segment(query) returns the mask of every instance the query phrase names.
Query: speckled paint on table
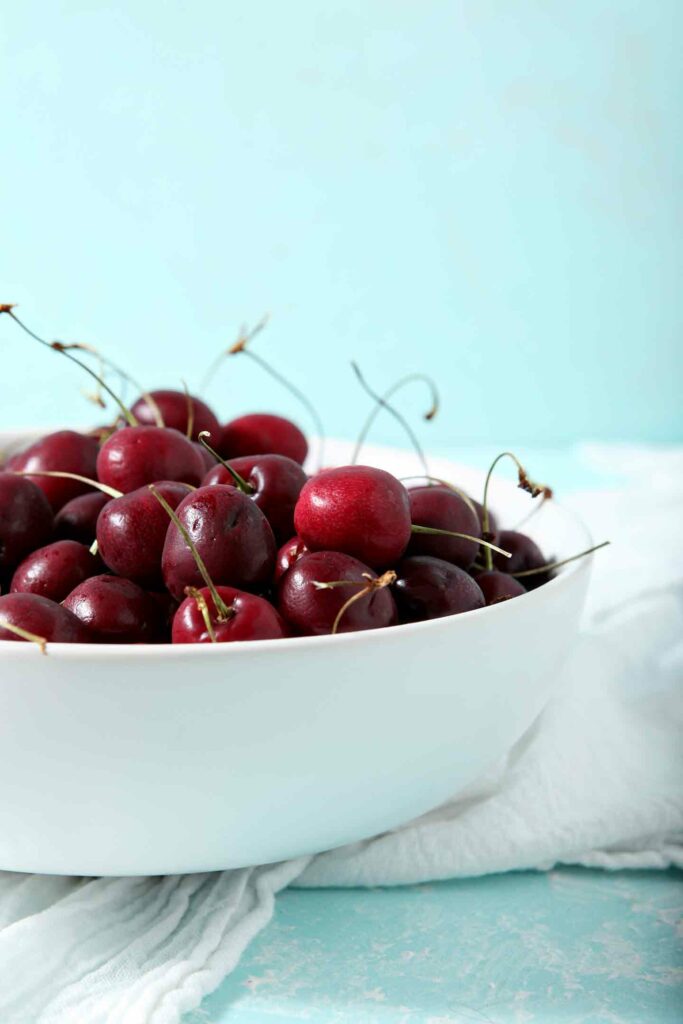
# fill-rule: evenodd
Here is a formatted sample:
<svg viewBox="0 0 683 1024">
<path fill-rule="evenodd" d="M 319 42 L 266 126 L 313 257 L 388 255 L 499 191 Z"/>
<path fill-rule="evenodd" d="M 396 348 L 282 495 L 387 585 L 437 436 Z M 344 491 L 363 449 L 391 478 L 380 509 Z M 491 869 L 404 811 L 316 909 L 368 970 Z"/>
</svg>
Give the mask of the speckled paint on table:
<svg viewBox="0 0 683 1024">
<path fill-rule="evenodd" d="M 678 872 L 621 872 L 613 874 L 579 869 L 559 869 L 547 874 L 527 872 L 393 889 L 286 891 L 278 897 L 274 920 L 247 951 L 238 968 L 190 1019 L 208 1024 L 351 1024 L 483 1024 L 524 1024 L 555 1021 L 590 1024 L 679 1024 L 683 1019 L 683 886 Z"/>
</svg>

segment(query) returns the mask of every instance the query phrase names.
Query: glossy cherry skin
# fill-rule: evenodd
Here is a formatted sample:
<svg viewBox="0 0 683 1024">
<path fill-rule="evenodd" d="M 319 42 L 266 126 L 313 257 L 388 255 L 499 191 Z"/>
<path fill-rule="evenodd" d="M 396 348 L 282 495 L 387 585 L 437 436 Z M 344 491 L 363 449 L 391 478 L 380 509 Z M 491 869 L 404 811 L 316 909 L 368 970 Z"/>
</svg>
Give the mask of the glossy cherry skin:
<svg viewBox="0 0 683 1024">
<path fill-rule="evenodd" d="M 502 530 L 498 536 L 498 544 L 512 555 L 509 559 L 493 552 L 493 563 L 495 568 L 501 571 L 512 575 L 516 573 L 538 568 L 547 564 L 550 560 L 545 558 L 540 549 L 532 539 L 525 534 L 512 530 Z M 540 573 L 527 577 L 522 577 L 520 581 L 526 590 L 532 590 L 547 582 L 551 576 L 547 573 Z"/>
<path fill-rule="evenodd" d="M 226 620 L 220 621 L 210 588 L 202 588 L 199 592 L 206 602 L 217 643 L 273 639 L 287 637 L 287 625 L 273 606 L 261 597 L 230 587 L 218 586 L 217 591 L 232 613 Z M 196 599 L 190 595 L 180 605 L 173 619 L 172 640 L 174 644 L 213 643 Z"/>
<path fill-rule="evenodd" d="M 54 520 L 56 538 L 74 540 L 89 546 L 93 543 L 96 537 L 96 525 L 99 514 L 104 506 L 111 500 L 110 496 L 98 491 L 94 491 L 73 498 L 60 509 Z"/>
<path fill-rule="evenodd" d="M 380 469 L 363 466 L 347 466 L 329 470 L 309 480 L 303 488 L 295 509 L 294 523 L 296 531 L 310 551 L 322 550 L 343 552 L 375 568 L 392 567 L 403 555 L 411 536 L 410 506 L 407 490 L 394 476 Z"/>
<path fill-rule="evenodd" d="M 51 507 L 43 491 L 29 478 L 17 476 L 9 472 L 0 472 L 0 569 L 16 566 L 30 551 L 46 543 L 51 538 L 53 527 L 53 516 Z"/>
<path fill-rule="evenodd" d="M 166 427 L 175 429 L 186 436 L 188 427 L 188 397 L 193 407 L 193 422 L 192 439 L 196 440 L 200 431 L 209 431 L 217 440 L 220 436 L 221 426 L 216 416 L 207 404 L 197 396 L 187 396 L 184 391 L 161 389 L 148 392 L 156 404 Z M 141 425 L 157 425 L 155 413 L 145 396 L 140 396 L 130 410 Z"/>
<path fill-rule="evenodd" d="M 144 486 L 115 499 L 110 500 L 101 512 L 97 522 L 97 539 L 100 556 L 107 566 L 115 573 L 146 587 L 162 586 L 161 558 L 170 520 L 166 511 L 148 487 Z M 174 511 L 179 503 L 192 492 L 186 484 L 173 481 L 160 481 L 155 484 L 155 488 Z"/>
<path fill-rule="evenodd" d="M 437 618 L 461 613 L 484 607 L 485 601 L 483 593 L 475 580 L 466 572 L 450 562 L 429 556 L 413 556 L 404 559 L 397 567 L 397 579 L 392 588 L 401 622 L 411 622 Z"/>
<path fill-rule="evenodd" d="M 484 594 L 486 606 L 496 604 L 522 595 L 527 592 L 521 582 L 504 572 L 494 570 L 477 573 L 474 578 Z"/>
<path fill-rule="evenodd" d="M 274 581 L 278 582 L 288 569 L 303 555 L 308 553 L 308 549 L 299 536 L 295 536 L 283 544 L 277 552 L 274 573 Z"/>
<path fill-rule="evenodd" d="M 254 492 L 249 495 L 269 521 L 277 543 L 281 543 L 294 533 L 294 508 L 307 477 L 300 464 L 284 456 L 271 454 L 230 459 L 230 465 L 246 482 Z M 223 465 L 217 463 L 204 478 L 202 486 L 214 484 L 234 485 L 231 475 Z"/>
<path fill-rule="evenodd" d="M 428 486 L 413 489 L 409 492 L 411 517 L 413 524 L 464 533 L 479 538 L 481 534 L 478 518 L 462 497 L 447 487 L 437 486 Z M 463 569 L 467 569 L 473 562 L 479 549 L 477 541 L 445 536 L 413 534 L 408 549 L 408 555 L 427 555 L 445 560 Z"/>
<path fill-rule="evenodd" d="M 96 461 L 99 448 L 97 441 L 93 438 L 70 430 L 64 430 L 44 436 L 25 450 L 12 456 L 6 468 L 23 472 L 58 471 L 74 473 L 93 479 L 96 473 Z M 39 476 L 31 476 L 31 480 L 43 491 L 55 512 L 73 498 L 92 489 L 86 484 L 66 478 Z"/>
<path fill-rule="evenodd" d="M 331 633 L 335 619 L 343 605 L 366 584 L 363 572 L 376 579 L 376 574 L 366 565 L 351 556 L 336 551 L 319 551 L 306 554 L 297 560 L 279 581 L 277 592 L 277 608 L 294 633 L 301 635 L 323 635 Z M 370 592 L 349 606 L 340 621 L 337 632 L 342 633 L 394 625 L 397 620 L 396 604 L 387 586 Z M 347 579 L 352 585 L 328 589 L 317 589 L 314 582 L 330 582 Z"/>
<path fill-rule="evenodd" d="M 63 602 L 63 606 L 74 614 L 88 629 L 91 642 L 106 643 L 130 643 L 149 642 L 155 638 L 159 627 L 159 614 L 157 605 L 144 590 L 130 580 L 106 574 L 90 577 L 73 590 Z"/>
<path fill-rule="evenodd" d="M 101 482 L 125 494 L 158 480 L 170 480 L 198 485 L 204 473 L 204 464 L 193 443 L 177 430 L 152 426 L 126 427 L 116 431 L 102 446 L 97 457 L 97 476 Z"/>
<path fill-rule="evenodd" d="M 218 450 L 224 458 L 229 459 L 242 456 L 262 454 L 277 454 L 285 456 L 303 465 L 308 451 L 308 443 L 304 434 L 293 422 L 283 417 L 266 413 L 253 413 L 232 420 L 223 427 Z"/>
<path fill-rule="evenodd" d="M 0 640 L 23 641 L 21 637 L 2 627 L 2 620 L 26 630 L 47 641 L 69 643 L 85 643 L 91 639 L 87 629 L 79 619 L 63 606 L 49 599 L 36 594 L 23 593 L 0 595 Z"/>
<path fill-rule="evenodd" d="M 34 593 L 59 603 L 77 586 L 86 579 L 102 572 L 102 564 L 99 558 L 91 554 L 87 546 L 71 540 L 60 540 L 35 550 L 24 559 L 14 572 L 10 588 L 11 592 Z"/>
<path fill-rule="evenodd" d="M 272 577 L 276 550 L 274 537 L 268 521 L 255 503 L 232 486 L 212 485 L 193 492 L 177 506 L 176 515 L 186 528 L 215 584 L 253 590 L 267 585 Z M 162 572 L 167 589 L 178 600 L 185 598 L 185 588 L 189 586 L 200 588 L 204 583 L 191 552 L 177 527 L 172 522 L 168 528 L 162 555 Z"/>
</svg>

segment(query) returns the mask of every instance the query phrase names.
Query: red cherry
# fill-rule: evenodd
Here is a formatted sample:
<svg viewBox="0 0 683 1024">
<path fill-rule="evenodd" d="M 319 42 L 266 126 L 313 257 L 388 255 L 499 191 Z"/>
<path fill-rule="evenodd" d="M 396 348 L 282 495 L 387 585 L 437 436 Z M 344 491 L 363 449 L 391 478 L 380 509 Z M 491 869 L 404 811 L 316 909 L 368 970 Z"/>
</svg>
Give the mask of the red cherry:
<svg viewBox="0 0 683 1024">
<path fill-rule="evenodd" d="M 44 436 L 25 450 L 12 456 L 7 465 L 8 469 L 25 472 L 54 471 L 70 472 L 90 478 L 95 477 L 98 443 L 94 438 L 69 430 L 64 430 Z M 45 494 L 55 512 L 73 498 L 90 490 L 88 485 L 76 480 L 52 477 L 34 476 L 32 480 Z"/>
<path fill-rule="evenodd" d="M 397 479 L 383 470 L 364 466 L 349 466 L 328 470 L 308 481 L 301 491 L 295 510 L 295 529 L 309 550 L 340 551 L 376 568 L 394 565 L 403 554 L 411 537 L 410 505 L 407 491 Z"/>
<path fill-rule="evenodd" d="M 532 539 L 526 535 L 517 531 L 509 530 L 503 530 L 499 532 L 498 544 L 512 555 L 509 559 L 493 552 L 493 565 L 497 570 L 512 575 L 516 573 L 539 568 L 547 564 L 550 560 L 545 558 L 540 549 Z M 524 577 L 521 582 L 526 590 L 532 590 L 547 582 L 551 576 L 547 573 L 539 573 L 528 577 Z"/>
<path fill-rule="evenodd" d="M 101 572 L 102 568 L 100 559 L 92 554 L 86 546 L 71 540 L 60 540 L 35 550 L 24 559 L 15 571 L 10 586 L 11 592 L 34 593 L 59 603 L 77 586 L 86 579 Z"/>
<path fill-rule="evenodd" d="M 477 582 L 463 570 L 448 561 L 428 556 L 413 556 L 405 559 L 396 567 L 397 577 L 393 590 L 401 622 L 411 622 L 457 614 L 484 607 L 484 596 Z"/>
<path fill-rule="evenodd" d="M 462 497 L 449 488 L 440 486 L 426 486 L 409 490 L 411 520 L 416 525 L 464 533 L 476 537 L 482 536 L 477 515 Z M 408 547 L 408 555 L 425 555 L 442 559 L 464 569 L 468 568 L 476 557 L 479 546 L 476 541 L 455 537 L 413 534 Z"/>
<path fill-rule="evenodd" d="M 230 467 L 245 480 L 252 492 L 249 496 L 265 515 L 271 525 L 277 542 L 280 543 L 294 532 L 294 509 L 299 495 L 308 478 L 299 464 L 286 456 L 267 454 L 230 459 Z M 202 481 L 202 486 L 217 484 L 234 485 L 234 479 L 224 465 L 216 464 Z"/>
<path fill-rule="evenodd" d="M 162 583 L 161 558 L 169 523 L 168 515 L 148 487 L 144 486 L 107 502 L 97 521 L 97 537 L 99 553 L 106 565 L 115 573 L 144 586 L 154 586 Z M 172 481 L 161 481 L 154 485 L 173 509 L 192 491 L 186 484 Z"/>
<path fill-rule="evenodd" d="M 278 585 L 277 606 L 283 617 L 296 633 L 306 635 L 321 635 L 331 633 L 335 621 L 345 603 L 366 585 L 369 577 L 374 580 L 378 577 L 369 567 L 351 556 L 335 551 L 318 551 L 302 555 L 281 578 Z M 396 605 L 387 587 L 370 591 L 349 606 L 339 621 L 337 632 L 347 632 L 391 626 L 397 621 Z M 352 584 L 322 590 L 314 584 L 348 580 Z"/>
<path fill-rule="evenodd" d="M 245 641 L 282 638 L 287 635 L 286 625 L 274 607 L 262 598 L 231 587 L 219 586 L 215 589 L 228 607 L 228 617 L 221 621 L 210 589 L 205 587 L 195 593 L 199 596 L 188 596 L 179 607 L 173 620 L 172 633 L 172 642 L 178 644 Z M 210 634 L 199 603 L 203 602 L 209 616 L 214 638 Z"/>
<path fill-rule="evenodd" d="M 128 493 L 154 481 L 163 480 L 179 481 L 197 486 L 204 474 L 203 462 L 192 442 L 179 432 L 173 429 L 149 426 L 119 428 L 104 444 L 97 455 L 97 473 L 99 481 L 124 493 Z"/>
<path fill-rule="evenodd" d="M 484 594 L 485 601 L 488 606 L 520 596 L 526 592 L 523 584 L 507 573 L 493 570 L 477 573 L 474 578 Z"/>
<path fill-rule="evenodd" d="M 52 534 L 53 520 L 51 507 L 43 491 L 31 479 L 18 476 L 8 472 L 0 472 L 0 569 L 16 566 L 31 550 L 46 543 Z"/>
<path fill-rule="evenodd" d="M 93 491 L 73 498 L 62 507 L 55 517 L 55 534 L 57 538 L 75 540 L 90 547 L 96 537 L 96 529 L 97 519 L 101 510 L 111 499 L 108 495 L 98 491 Z"/>
<path fill-rule="evenodd" d="M 261 454 L 277 454 L 285 456 L 303 465 L 308 451 L 308 443 L 304 434 L 294 423 L 287 419 L 276 415 L 265 413 L 252 413 L 233 420 L 225 425 L 220 436 L 219 449 L 221 455 L 227 459 L 242 456 Z"/>
<path fill-rule="evenodd" d="M 186 435 L 188 428 L 189 403 L 192 405 L 192 439 L 196 440 L 200 431 L 208 431 L 218 439 L 221 429 L 218 419 L 208 405 L 201 399 L 177 390 L 160 389 L 148 393 L 156 405 L 166 427 L 175 429 Z M 130 410 L 141 425 L 157 425 L 157 419 L 154 408 L 148 403 L 147 396 L 141 395 Z"/>
<path fill-rule="evenodd" d="M 277 553 L 274 574 L 274 581 L 277 583 L 287 570 L 303 555 L 308 553 L 308 549 L 299 536 L 295 536 L 281 546 Z"/>
<path fill-rule="evenodd" d="M 2 627 L 3 620 L 46 641 L 70 643 L 85 643 L 91 639 L 87 630 L 77 617 L 58 603 L 36 594 L 22 593 L 0 595 L 0 640 L 16 641 L 25 639 Z"/>
<path fill-rule="evenodd" d="M 275 542 L 271 527 L 263 514 L 252 500 L 231 486 L 212 485 L 197 490 L 184 499 L 176 508 L 176 515 L 188 532 L 206 566 L 208 572 L 216 584 L 253 589 L 268 583 L 272 576 L 275 557 Z M 175 524 L 169 523 L 162 556 L 162 572 L 168 591 L 179 600 L 184 599 L 186 586 L 201 587 L 204 582 L 193 555 Z"/>
<path fill-rule="evenodd" d="M 110 575 L 99 575 L 87 579 L 73 590 L 63 602 L 63 607 L 72 612 L 89 630 L 91 642 L 110 643 L 130 643 L 147 642 L 154 638 L 159 628 L 159 613 L 155 601 L 136 584 L 129 580 Z"/>
</svg>

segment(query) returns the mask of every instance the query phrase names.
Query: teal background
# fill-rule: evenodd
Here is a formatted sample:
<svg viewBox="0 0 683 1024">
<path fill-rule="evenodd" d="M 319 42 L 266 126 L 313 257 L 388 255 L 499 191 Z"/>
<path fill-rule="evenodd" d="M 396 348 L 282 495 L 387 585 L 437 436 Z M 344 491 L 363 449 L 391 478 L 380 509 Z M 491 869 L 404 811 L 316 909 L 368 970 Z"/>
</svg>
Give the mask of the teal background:
<svg viewBox="0 0 683 1024">
<path fill-rule="evenodd" d="M 330 433 L 354 435 L 368 405 L 347 367 L 355 356 L 375 386 L 385 387 L 404 371 L 425 369 L 439 379 L 444 399 L 442 414 L 425 435 L 436 446 L 493 441 L 563 443 L 581 438 L 671 440 L 683 438 L 680 293 L 683 155 L 683 4 L 675 0 L 348 0 L 230 3 L 96 2 L 29 3 L 4 5 L 0 20 L 0 200 L 0 301 L 16 301 L 28 323 L 49 336 L 97 343 L 153 386 L 197 383 L 218 349 L 233 339 L 241 322 L 273 314 L 257 350 L 306 387 L 321 407 Z M 0 427 L 100 420 L 79 397 L 81 377 L 66 361 L 37 349 L 5 319 L 0 320 Z M 271 407 L 305 420 L 293 401 L 243 360 L 224 366 L 208 394 L 226 418 L 248 409 Z M 380 418 L 373 438 L 391 442 L 401 437 L 391 419 Z M 425 400 L 412 393 L 404 405 L 415 416 Z"/>
</svg>

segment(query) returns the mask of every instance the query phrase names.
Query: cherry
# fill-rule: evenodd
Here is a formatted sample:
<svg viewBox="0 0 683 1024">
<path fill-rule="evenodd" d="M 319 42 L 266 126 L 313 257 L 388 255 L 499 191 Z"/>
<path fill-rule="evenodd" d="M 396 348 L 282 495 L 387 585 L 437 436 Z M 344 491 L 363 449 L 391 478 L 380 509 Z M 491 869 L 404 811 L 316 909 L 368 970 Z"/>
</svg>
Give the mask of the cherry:
<svg viewBox="0 0 683 1024">
<path fill-rule="evenodd" d="M 493 570 L 477 573 L 474 578 L 481 589 L 487 606 L 495 604 L 523 595 L 526 591 L 522 583 L 507 573 Z"/>
<path fill-rule="evenodd" d="M 63 606 L 74 614 L 88 629 L 91 642 L 110 643 L 129 643 L 148 642 L 155 637 L 159 628 L 159 613 L 157 603 L 133 581 L 106 574 L 91 577 L 75 588 L 63 602 Z"/>
<path fill-rule="evenodd" d="M 158 627 L 155 634 L 152 637 L 152 642 L 165 643 L 171 643 L 171 632 L 173 619 L 178 607 L 178 602 L 165 590 L 161 591 L 148 591 L 148 596 L 156 607 Z"/>
<path fill-rule="evenodd" d="M 97 519 L 104 506 L 111 500 L 109 495 L 101 492 L 89 492 L 72 499 L 63 506 L 55 517 L 55 534 L 58 538 L 74 540 L 86 545 L 90 546 L 95 539 Z"/>
<path fill-rule="evenodd" d="M 202 481 L 202 486 L 217 484 L 235 485 L 234 473 L 242 480 L 238 484 L 262 511 L 271 525 L 277 542 L 281 543 L 294 533 L 294 507 L 307 478 L 300 464 L 285 456 L 272 454 L 236 458 L 230 461 L 230 469 L 221 464 L 215 465 Z"/>
<path fill-rule="evenodd" d="M 50 599 L 59 603 L 78 585 L 86 579 L 102 571 L 101 559 L 91 553 L 88 547 L 73 540 L 60 540 L 37 549 L 26 557 L 15 570 L 10 587 L 11 592 L 34 593 Z"/>
<path fill-rule="evenodd" d="M 24 640 L 36 642 L 42 647 L 44 641 L 70 643 L 84 643 L 90 640 L 89 633 L 79 619 L 63 606 L 45 597 L 30 593 L 14 593 L 0 596 L 0 640 Z"/>
<path fill-rule="evenodd" d="M 407 491 L 397 479 L 383 470 L 364 466 L 347 466 L 329 470 L 309 480 L 303 488 L 295 509 L 294 521 L 296 531 L 309 550 L 340 551 L 376 568 L 387 566 L 398 561 L 407 547 L 411 534 L 410 505 Z"/>
<path fill-rule="evenodd" d="M 461 496 L 446 486 L 425 486 L 412 489 L 408 492 L 410 503 L 410 515 L 413 523 L 420 526 L 464 533 L 474 537 L 481 537 L 481 531 L 477 515 Z M 412 536 L 408 549 L 408 555 L 428 555 L 450 562 L 463 569 L 467 569 L 475 559 L 479 546 L 476 541 L 458 537 L 438 536 L 417 533 Z"/>
<path fill-rule="evenodd" d="M 212 589 L 206 587 L 191 591 L 179 607 L 173 619 L 172 632 L 172 642 L 178 644 L 246 641 L 283 638 L 287 635 L 287 628 L 281 616 L 271 604 L 262 598 L 231 587 L 219 586 Z M 218 594 L 225 607 L 222 611 L 216 607 L 214 593 Z"/>
<path fill-rule="evenodd" d="M 49 434 L 40 439 L 25 450 L 12 456 L 7 465 L 8 469 L 25 473 L 37 473 L 54 470 L 68 472 L 91 478 L 95 475 L 98 444 L 94 438 L 69 430 L 65 430 Z M 81 481 L 63 478 L 36 475 L 31 478 L 46 496 L 55 512 L 74 497 L 89 491 L 89 486 Z"/>
<path fill-rule="evenodd" d="M 0 472 L 0 569 L 16 566 L 31 550 L 47 542 L 52 533 L 53 519 L 51 507 L 43 491 L 29 478 L 18 476 L 8 472 Z"/>
<path fill-rule="evenodd" d="M 144 586 L 154 586 L 162 583 L 161 558 L 169 523 L 168 515 L 148 487 L 144 486 L 107 502 L 97 521 L 97 538 L 99 554 L 108 567 L 115 573 Z M 173 481 L 162 481 L 154 485 L 173 509 L 192 491 L 186 484 Z"/>
<path fill-rule="evenodd" d="M 221 429 L 219 421 L 211 409 L 201 398 L 176 390 L 160 389 L 141 395 L 131 407 L 132 413 L 140 425 L 158 425 L 159 413 L 166 427 L 174 429 L 196 440 L 200 431 L 207 431 L 218 437 Z M 149 403 L 150 397 L 154 405 Z"/>
<path fill-rule="evenodd" d="M 450 562 L 430 556 L 412 556 L 402 560 L 397 567 L 397 577 L 393 590 L 401 622 L 411 622 L 457 614 L 484 607 L 485 601 L 481 589 L 468 573 Z"/>
<path fill-rule="evenodd" d="M 175 514 L 193 542 L 205 563 L 208 572 L 217 584 L 252 589 L 268 583 L 271 578 L 275 559 L 275 540 L 267 519 L 253 501 L 232 486 L 213 485 L 200 488 L 185 498 L 176 508 Z M 187 586 L 202 586 L 203 579 L 192 552 L 178 527 L 173 522 L 169 524 L 162 555 L 162 573 L 168 590 L 178 600 L 182 600 Z"/>
<path fill-rule="evenodd" d="M 317 551 L 302 555 L 281 578 L 278 585 L 277 606 L 283 617 L 299 635 L 321 635 L 331 633 L 338 618 L 337 632 L 347 632 L 391 626 L 397 622 L 396 605 L 387 587 L 368 589 L 368 581 L 378 581 L 377 575 L 358 559 L 337 551 Z M 352 603 L 348 600 L 362 591 L 362 596 Z M 344 605 L 348 606 L 339 619 Z M 332 584 L 326 588 L 319 584 Z"/>
<path fill-rule="evenodd" d="M 274 581 L 277 583 L 287 570 L 303 555 L 308 553 L 308 549 L 299 536 L 294 536 L 283 545 L 279 549 L 276 556 L 274 575 Z"/>
<path fill-rule="evenodd" d="M 206 447 L 197 441 L 193 441 L 192 444 L 196 451 L 198 451 L 202 459 L 205 474 L 215 468 L 216 464 L 216 459 Z"/>
<path fill-rule="evenodd" d="M 300 464 L 304 463 L 308 450 L 308 443 L 304 434 L 293 422 L 283 417 L 266 413 L 253 413 L 232 420 L 223 427 L 218 448 L 224 458 L 231 459 L 236 457 L 261 454 L 278 454 L 287 457 Z"/>
<path fill-rule="evenodd" d="M 97 457 L 97 476 L 101 482 L 124 493 L 128 493 L 157 480 L 172 480 L 197 485 L 204 474 L 203 462 L 193 443 L 177 430 L 152 426 L 137 426 L 118 429 L 102 446 Z"/>
<path fill-rule="evenodd" d="M 512 530 L 501 530 L 498 539 L 501 547 L 510 552 L 511 557 L 506 559 L 492 552 L 493 566 L 500 571 L 513 575 L 517 573 L 539 568 L 547 564 L 549 560 L 545 558 L 540 549 L 528 535 Z M 539 573 L 524 578 L 523 582 L 526 590 L 534 589 L 547 582 L 550 577 L 548 573 Z"/>
</svg>

